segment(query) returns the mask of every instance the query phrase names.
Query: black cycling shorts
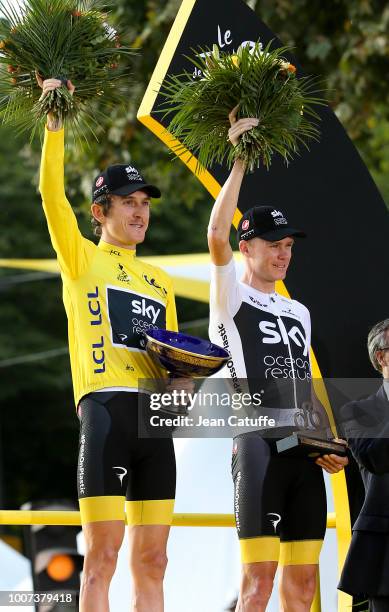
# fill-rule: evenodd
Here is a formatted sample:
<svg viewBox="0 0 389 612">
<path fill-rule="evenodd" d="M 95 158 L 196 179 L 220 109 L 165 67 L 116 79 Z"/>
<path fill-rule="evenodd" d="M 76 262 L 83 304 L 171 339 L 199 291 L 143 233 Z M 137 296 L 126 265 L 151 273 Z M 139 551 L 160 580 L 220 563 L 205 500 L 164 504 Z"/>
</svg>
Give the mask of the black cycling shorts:
<svg viewBox="0 0 389 612">
<path fill-rule="evenodd" d="M 149 395 L 132 392 L 112 392 L 92 393 L 84 396 L 78 407 L 80 426 L 78 469 L 77 481 L 82 523 L 106 520 L 124 520 L 126 510 L 128 523 L 132 525 L 147 524 L 171 524 L 173 512 L 176 480 L 176 467 L 174 449 L 172 438 L 138 438 L 139 419 L 144 419 L 146 424 L 150 417 Z M 139 409 L 138 400 L 142 403 Z"/>
<path fill-rule="evenodd" d="M 326 494 L 322 469 L 309 459 L 286 457 L 277 454 L 275 440 L 262 438 L 260 432 L 250 432 L 236 437 L 233 442 L 232 471 L 234 483 L 234 507 L 237 529 L 240 542 L 242 561 L 246 563 L 266 561 L 275 561 L 284 565 L 317 563 L 326 529 Z"/>
</svg>

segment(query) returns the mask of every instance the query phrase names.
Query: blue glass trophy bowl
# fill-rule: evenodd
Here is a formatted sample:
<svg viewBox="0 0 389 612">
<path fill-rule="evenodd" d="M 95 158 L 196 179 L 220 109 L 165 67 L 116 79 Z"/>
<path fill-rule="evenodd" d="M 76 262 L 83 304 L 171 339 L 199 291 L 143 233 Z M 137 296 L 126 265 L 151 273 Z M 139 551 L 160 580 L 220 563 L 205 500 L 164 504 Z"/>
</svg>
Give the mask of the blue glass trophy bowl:
<svg viewBox="0 0 389 612">
<path fill-rule="evenodd" d="M 146 349 L 150 357 L 158 366 L 163 368 L 168 371 L 169 375 L 173 377 L 207 377 L 216 373 L 226 364 L 230 357 L 229 353 L 224 349 L 207 340 L 191 336 L 178 332 L 161 329 L 155 329 L 145 332 L 146 345 Z"/>
<path fill-rule="evenodd" d="M 207 377 L 219 371 L 227 362 L 230 358 L 230 354 L 225 349 L 206 340 L 181 333 L 162 329 L 155 329 L 144 333 L 146 344 L 145 348 L 152 360 L 160 367 L 166 370 L 171 378 Z M 184 403 L 177 406 L 160 407 L 159 410 L 168 414 L 186 416 L 190 413 Z"/>
</svg>

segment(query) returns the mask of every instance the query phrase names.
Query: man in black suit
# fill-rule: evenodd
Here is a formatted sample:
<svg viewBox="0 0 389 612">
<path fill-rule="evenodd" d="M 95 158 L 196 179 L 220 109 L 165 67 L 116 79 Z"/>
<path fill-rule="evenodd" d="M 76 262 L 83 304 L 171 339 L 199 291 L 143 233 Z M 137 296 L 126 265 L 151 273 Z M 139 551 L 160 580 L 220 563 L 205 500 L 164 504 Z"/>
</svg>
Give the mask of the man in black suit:
<svg viewBox="0 0 389 612">
<path fill-rule="evenodd" d="M 338 588 L 345 592 L 358 597 L 364 596 L 369 599 L 369 612 L 389 612 L 389 318 L 376 324 L 368 334 L 368 351 L 373 367 L 381 373 L 384 380 L 378 392 L 366 399 L 349 403 L 342 409 L 342 416 L 346 423 L 344 427 L 349 446 L 359 466 L 365 489 L 365 500 L 358 518 L 354 525 L 351 543 Z"/>
</svg>

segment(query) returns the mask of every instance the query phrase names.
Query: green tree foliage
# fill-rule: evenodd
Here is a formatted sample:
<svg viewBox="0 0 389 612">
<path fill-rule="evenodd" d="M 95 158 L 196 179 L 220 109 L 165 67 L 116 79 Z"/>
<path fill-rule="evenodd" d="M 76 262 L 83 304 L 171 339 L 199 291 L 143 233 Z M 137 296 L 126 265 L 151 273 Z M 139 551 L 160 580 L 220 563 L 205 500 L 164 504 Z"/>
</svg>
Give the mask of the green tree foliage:
<svg viewBox="0 0 389 612">
<path fill-rule="evenodd" d="M 389 69 L 389 3 L 384 0 L 294 0 L 259 0 L 250 3 L 263 21 L 279 36 L 283 43 L 294 46 L 296 55 L 308 74 L 317 74 L 326 77 L 328 87 L 332 92 L 332 106 L 369 168 L 385 200 L 389 205 L 389 148 L 388 144 L 389 122 L 389 90 L 387 76 Z"/>
<path fill-rule="evenodd" d="M 68 355 L 66 353 L 54 358 L 0 368 L 1 394 L 0 425 L 0 459 L 3 469 L 3 477 L 0 483 L 0 506 L 16 508 L 26 500 L 49 495 L 75 497 L 74 463 L 77 441 L 77 427 L 73 406 Z M 48 276 L 46 280 L 32 272 L 0 269 L 0 364 L 12 359 L 60 347 L 66 344 L 66 319 L 61 302 L 61 285 L 59 277 Z M 35 160 L 31 160 L 29 150 L 21 139 L 16 140 L 11 130 L 2 128 L 0 135 L 0 200 L 2 219 L 2 230 L 0 234 L 0 251 L 3 258 L 49 258 L 54 255 L 47 236 L 47 228 L 38 194 L 32 183 L 37 171 Z M 31 278 L 31 282 L 20 282 L 25 278 Z M 55 477 L 57 469 L 60 479 Z"/>
</svg>

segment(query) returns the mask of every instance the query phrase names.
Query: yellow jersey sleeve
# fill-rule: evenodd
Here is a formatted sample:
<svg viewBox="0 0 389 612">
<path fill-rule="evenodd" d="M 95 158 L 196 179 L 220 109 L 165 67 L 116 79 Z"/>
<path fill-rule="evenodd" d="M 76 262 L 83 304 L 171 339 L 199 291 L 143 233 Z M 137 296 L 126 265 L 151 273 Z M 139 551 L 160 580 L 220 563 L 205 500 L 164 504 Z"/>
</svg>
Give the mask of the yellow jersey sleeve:
<svg viewBox="0 0 389 612">
<path fill-rule="evenodd" d="M 88 266 L 95 247 L 93 243 L 83 237 L 79 230 L 76 218 L 71 206 L 65 195 L 64 180 L 64 129 L 54 132 L 46 129 L 42 155 L 39 187 L 42 198 L 43 208 L 47 221 L 51 240 L 53 247 L 56 252 L 61 271 L 67 276 L 73 279 L 77 278 L 85 272 Z"/>
</svg>

